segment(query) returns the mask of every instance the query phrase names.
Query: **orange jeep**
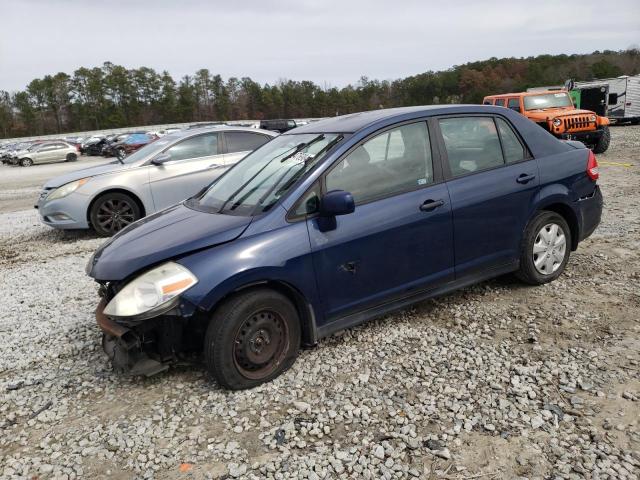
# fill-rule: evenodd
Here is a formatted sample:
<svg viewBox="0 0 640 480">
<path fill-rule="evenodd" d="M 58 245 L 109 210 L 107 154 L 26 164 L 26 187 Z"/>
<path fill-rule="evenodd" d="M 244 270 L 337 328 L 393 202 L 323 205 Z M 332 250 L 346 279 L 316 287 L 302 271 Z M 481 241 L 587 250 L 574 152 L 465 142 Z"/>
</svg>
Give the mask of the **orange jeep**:
<svg viewBox="0 0 640 480">
<path fill-rule="evenodd" d="M 608 118 L 599 116 L 592 111 L 575 109 L 569 94 L 566 90 L 558 90 L 554 91 L 538 91 L 492 95 L 484 98 L 483 104 L 501 106 L 512 109 L 522 114 L 557 137 L 563 139 L 580 141 L 597 153 L 601 153 L 607 150 L 610 142 L 609 122 Z"/>
</svg>

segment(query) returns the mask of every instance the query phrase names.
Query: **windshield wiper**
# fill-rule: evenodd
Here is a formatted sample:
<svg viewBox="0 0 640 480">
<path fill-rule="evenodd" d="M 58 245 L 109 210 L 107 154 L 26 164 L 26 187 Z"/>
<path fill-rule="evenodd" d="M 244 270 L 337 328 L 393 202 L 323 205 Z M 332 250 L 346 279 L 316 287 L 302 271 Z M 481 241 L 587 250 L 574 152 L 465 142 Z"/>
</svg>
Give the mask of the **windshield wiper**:
<svg viewBox="0 0 640 480">
<path fill-rule="evenodd" d="M 224 201 L 219 210 L 222 214 L 227 204 L 231 201 L 248 185 L 270 165 L 274 161 L 280 157 L 280 156 L 285 154 L 289 150 L 285 150 L 285 151 L 271 159 L 251 177 L 234 192 L 230 195 L 228 199 Z M 292 153 L 284 158 L 283 161 L 298 153 L 307 146 L 311 144 L 315 139 L 309 142 L 303 142 L 297 145 Z M 252 193 L 258 187 L 254 187 L 249 193 Z M 238 207 L 237 206 L 238 202 L 235 202 L 234 209 Z M 246 194 L 243 198 L 247 198 Z M 322 134 L 321 137 L 325 137 Z"/>
</svg>

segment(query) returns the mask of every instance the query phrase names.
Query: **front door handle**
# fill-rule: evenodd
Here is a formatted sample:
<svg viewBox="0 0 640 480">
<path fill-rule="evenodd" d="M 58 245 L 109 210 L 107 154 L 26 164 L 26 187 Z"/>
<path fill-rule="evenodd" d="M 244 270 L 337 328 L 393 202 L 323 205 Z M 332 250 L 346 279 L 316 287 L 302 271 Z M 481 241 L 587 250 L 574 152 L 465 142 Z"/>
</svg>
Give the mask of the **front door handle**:
<svg viewBox="0 0 640 480">
<path fill-rule="evenodd" d="M 535 179 L 535 175 L 525 174 L 521 174 L 516 180 L 517 182 L 521 184 L 525 184 L 529 182 L 534 179 Z"/>
<path fill-rule="evenodd" d="M 444 201 L 442 199 L 438 200 L 433 200 L 429 199 L 424 202 L 419 208 L 421 211 L 425 212 L 429 212 L 434 210 L 439 207 L 444 205 Z"/>
</svg>

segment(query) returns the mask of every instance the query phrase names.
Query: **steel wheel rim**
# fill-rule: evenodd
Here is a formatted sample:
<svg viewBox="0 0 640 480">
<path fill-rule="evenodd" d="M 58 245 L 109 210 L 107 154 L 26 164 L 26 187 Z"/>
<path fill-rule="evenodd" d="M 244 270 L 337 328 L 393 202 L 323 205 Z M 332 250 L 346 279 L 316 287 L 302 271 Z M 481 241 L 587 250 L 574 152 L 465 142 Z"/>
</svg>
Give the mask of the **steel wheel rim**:
<svg viewBox="0 0 640 480">
<path fill-rule="evenodd" d="M 106 231 L 114 233 L 122 229 L 132 223 L 135 219 L 135 215 L 133 207 L 129 201 L 117 199 L 110 199 L 101 203 L 97 212 L 97 224 Z"/>
<path fill-rule="evenodd" d="M 545 275 L 550 275 L 556 272 L 563 262 L 566 254 L 566 237 L 563 228 L 559 225 L 555 223 L 549 223 L 542 227 L 535 237 L 532 250 L 532 257 L 534 266 L 538 273 Z"/>
<path fill-rule="evenodd" d="M 289 332 L 287 324 L 279 313 L 272 310 L 261 310 L 248 316 L 240 326 L 235 335 L 232 354 L 235 366 L 244 377 L 251 379 L 260 380 L 275 372 L 285 358 L 289 343 Z"/>
</svg>

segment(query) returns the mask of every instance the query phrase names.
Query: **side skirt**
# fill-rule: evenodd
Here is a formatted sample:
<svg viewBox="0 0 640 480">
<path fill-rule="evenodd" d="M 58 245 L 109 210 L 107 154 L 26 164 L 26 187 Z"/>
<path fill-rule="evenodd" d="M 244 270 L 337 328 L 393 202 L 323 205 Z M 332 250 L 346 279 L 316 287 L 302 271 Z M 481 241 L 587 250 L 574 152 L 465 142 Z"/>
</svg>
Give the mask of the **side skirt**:
<svg viewBox="0 0 640 480">
<path fill-rule="evenodd" d="M 498 267 L 490 269 L 484 272 L 471 275 L 455 280 L 444 285 L 426 290 L 419 291 L 407 296 L 399 298 L 353 314 L 333 320 L 325 325 L 317 327 L 317 340 L 332 334 L 358 325 L 365 322 L 385 315 L 394 311 L 402 309 L 418 302 L 454 291 L 498 276 L 516 271 L 519 267 L 519 261 L 514 262 Z"/>
</svg>

